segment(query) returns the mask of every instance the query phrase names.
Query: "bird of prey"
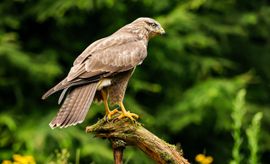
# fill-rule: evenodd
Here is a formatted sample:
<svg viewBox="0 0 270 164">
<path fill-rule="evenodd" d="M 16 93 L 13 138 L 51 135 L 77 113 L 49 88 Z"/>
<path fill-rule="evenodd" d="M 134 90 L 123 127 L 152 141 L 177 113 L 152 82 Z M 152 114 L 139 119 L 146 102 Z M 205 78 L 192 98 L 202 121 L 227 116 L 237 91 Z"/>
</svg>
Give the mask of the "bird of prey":
<svg viewBox="0 0 270 164">
<path fill-rule="evenodd" d="M 111 35 L 107 37 L 98 40 L 89 45 L 75 60 L 66 78 L 52 88 L 43 95 L 41 99 L 45 99 L 49 96 L 58 91 L 62 91 L 58 101 L 59 105 L 64 98 L 64 100 L 56 117 L 49 124 L 52 129 L 58 127 L 63 128 L 83 122 L 93 100 L 103 101 L 105 106 L 106 117 L 109 121 L 113 115 L 118 112 L 120 113 L 118 119 L 127 117 L 134 121 L 139 116 L 126 110 L 123 104 L 123 101 L 127 85 L 130 78 L 137 65 L 140 65 L 147 56 L 147 47 L 149 39 L 157 35 L 164 34 L 165 31 L 157 21 L 151 18 L 142 17 L 137 19 L 121 28 Z M 109 108 L 108 98 L 111 105 L 112 104 L 116 104 L 121 108 L 121 112 L 116 109 L 111 111 Z"/>
</svg>

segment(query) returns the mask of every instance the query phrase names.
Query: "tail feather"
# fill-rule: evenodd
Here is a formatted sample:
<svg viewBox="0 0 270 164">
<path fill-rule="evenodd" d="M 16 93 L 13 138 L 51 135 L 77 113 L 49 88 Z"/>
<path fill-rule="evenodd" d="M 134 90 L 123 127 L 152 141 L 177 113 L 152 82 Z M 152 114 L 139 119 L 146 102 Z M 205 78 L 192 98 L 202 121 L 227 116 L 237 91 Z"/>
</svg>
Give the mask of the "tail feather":
<svg viewBox="0 0 270 164">
<path fill-rule="evenodd" d="M 56 117 L 51 121 L 49 125 L 50 125 L 51 128 L 59 127 L 65 120 L 66 118 L 70 113 L 72 108 L 71 104 L 74 104 L 74 101 L 79 97 L 78 92 L 79 90 L 80 92 L 81 88 L 76 88 L 78 89 L 74 89 L 70 94 L 69 93 L 65 100 L 58 112 Z"/>
<path fill-rule="evenodd" d="M 92 102 L 94 98 L 95 94 L 94 92 L 94 96 L 91 92 L 88 92 L 86 98 L 88 100 L 84 101 L 86 102 L 83 107 L 84 108 L 88 108 Z M 88 111 L 86 110 L 82 111 L 81 111 L 80 115 L 77 115 L 79 116 L 75 119 L 79 122 L 82 122 L 85 118 L 87 114 Z"/>
<path fill-rule="evenodd" d="M 79 105 L 75 108 L 81 108 L 83 109 L 89 107 L 90 105 L 89 103 L 93 102 L 92 101 L 93 100 L 94 96 L 93 94 L 93 98 L 92 97 L 91 93 L 90 91 L 92 90 L 87 89 L 89 90 L 85 90 L 84 95 L 84 97 L 80 100 L 82 101 L 78 102 Z M 88 110 L 81 110 L 81 111 L 76 114 L 77 115 L 73 114 L 71 120 L 70 118 L 69 123 L 75 125 L 77 123 L 81 123 L 84 119 L 86 117 L 80 117 L 81 114 L 85 112 L 87 113 Z M 89 101 L 89 99 L 92 99 L 91 101 Z"/>
<path fill-rule="evenodd" d="M 90 94 L 87 93 L 92 93 L 94 97 L 95 92 L 92 92 L 92 87 L 94 87 L 95 86 L 90 86 L 81 90 L 83 91 L 80 93 L 81 97 L 81 98 L 76 100 L 72 107 L 73 109 L 70 113 L 66 119 L 62 124 L 61 127 L 66 127 L 72 125 L 77 125 L 75 124 L 80 123 L 85 119 L 80 120 L 76 118 L 84 111 L 87 113 L 89 108 L 90 104 L 86 107 L 85 108 L 84 104 L 87 104 L 88 100 L 91 104 L 93 102 L 91 101 L 90 101 L 86 98 L 90 98 L 91 100 Z M 86 109 L 86 110 L 79 110 L 81 109 Z"/>
<path fill-rule="evenodd" d="M 63 99 L 64 98 L 67 91 L 72 87 L 86 84 L 91 83 L 95 83 L 99 81 L 99 77 L 94 77 L 92 78 L 81 80 L 68 81 L 66 78 L 60 82 L 52 88 L 45 93 L 42 97 L 43 100 L 50 96 L 51 95 L 61 90 L 63 90 L 59 98 L 58 103 L 59 105 Z"/>
<path fill-rule="evenodd" d="M 60 124 L 60 122 L 64 121 L 65 116 L 69 114 L 69 110 L 71 109 L 67 108 L 69 105 L 74 99 L 75 98 L 71 98 L 75 96 L 74 93 L 75 92 L 73 92 L 69 94 L 66 98 L 59 111 L 57 114 L 57 116 L 51 121 L 49 125 L 50 125 L 51 128 L 58 127 Z"/>
<path fill-rule="evenodd" d="M 75 114 L 76 109 L 73 108 L 77 108 L 75 107 L 79 105 L 77 104 L 80 104 L 81 100 L 84 99 L 84 95 L 83 94 L 85 91 L 86 90 L 82 88 L 78 88 L 77 94 L 80 95 L 80 98 L 75 97 L 74 100 L 75 101 L 69 101 L 69 108 L 67 109 L 74 109 L 70 111 L 69 111 L 68 115 L 65 117 L 61 125 L 62 126 L 66 124 L 68 124 L 69 121 Z"/>
<path fill-rule="evenodd" d="M 94 98 L 98 83 L 92 83 L 86 85 L 80 86 L 73 89 L 67 96 L 58 113 L 56 117 L 51 121 L 50 126 L 52 128 L 61 127 L 59 128 L 67 127 L 73 125 L 75 125 L 82 122 L 85 118 L 89 108 Z"/>
<path fill-rule="evenodd" d="M 67 88 L 70 84 L 65 78 L 64 80 L 63 80 L 56 85 L 45 93 L 42 97 L 42 99 L 45 99 L 56 92 L 63 89 Z"/>
</svg>

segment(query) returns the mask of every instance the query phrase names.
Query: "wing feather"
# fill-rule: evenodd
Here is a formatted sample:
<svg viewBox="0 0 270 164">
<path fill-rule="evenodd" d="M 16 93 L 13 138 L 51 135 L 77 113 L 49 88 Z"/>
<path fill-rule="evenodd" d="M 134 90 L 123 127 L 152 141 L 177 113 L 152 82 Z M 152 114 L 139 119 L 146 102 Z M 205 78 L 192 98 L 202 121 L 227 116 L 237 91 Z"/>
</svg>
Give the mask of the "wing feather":
<svg viewBox="0 0 270 164">
<path fill-rule="evenodd" d="M 126 71 L 131 69 L 142 62 L 147 55 L 146 42 L 138 38 L 136 35 L 128 33 L 121 32 L 119 33 L 115 33 L 108 37 L 99 40 L 95 42 L 88 46 L 74 62 L 73 66 L 70 71 L 67 77 L 53 88 L 43 95 L 43 99 L 60 90 L 65 89 L 78 84 L 82 84 L 91 82 L 91 80 L 94 82 L 104 77 L 107 77 L 113 74 Z"/>
<path fill-rule="evenodd" d="M 108 49 L 103 50 L 103 51 L 88 58 L 85 62 L 85 72 L 80 75 L 79 77 L 81 77 L 86 78 L 90 76 L 95 75 L 102 73 L 110 73 L 123 72 L 129 70 L 133 68 L 137 65 L 142 62 L 147 55 L 147 51 L 144 45 L 143 41 L 138 41 L 136 42 L 131 42 Z"/>
</svg>

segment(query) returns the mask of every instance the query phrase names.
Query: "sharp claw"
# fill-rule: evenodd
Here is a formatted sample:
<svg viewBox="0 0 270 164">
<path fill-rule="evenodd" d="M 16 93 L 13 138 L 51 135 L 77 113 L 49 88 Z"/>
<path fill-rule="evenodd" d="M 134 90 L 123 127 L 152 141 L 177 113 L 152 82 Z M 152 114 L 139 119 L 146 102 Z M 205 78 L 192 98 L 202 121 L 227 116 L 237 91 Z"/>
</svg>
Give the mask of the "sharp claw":
<svg viewBox="0 0 270 164">
<path fill-rule="evenodd" d="M 127 112 L 119 114 L 121 115 L 117 117 L 117 119 L 121 119 L 125 117 L 129 118 L 130 119 L 135 122 L 137 121 L 135 120 L 139 118 L 139 116 L 137 114 L 129 112 L 128 110 Z"/>
<path fill-rule="evenodd" d="M 114 115 L 116 113 L 121 112 L 116 109 L 115 109 L 113 110 L 108 113 L 107 113 L 105 117 L 106 117 L 106 118 L 107 123 L 110 119 L 111 121 L 112 115 Z"/>
</svg>

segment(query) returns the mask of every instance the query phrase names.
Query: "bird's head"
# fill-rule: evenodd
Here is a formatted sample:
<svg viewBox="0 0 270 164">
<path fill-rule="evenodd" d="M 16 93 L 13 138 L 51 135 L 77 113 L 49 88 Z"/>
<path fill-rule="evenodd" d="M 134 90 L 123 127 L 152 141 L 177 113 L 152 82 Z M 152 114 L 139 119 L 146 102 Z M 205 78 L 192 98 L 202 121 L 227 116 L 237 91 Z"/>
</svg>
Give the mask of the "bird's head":
<svg viewBox="0 0 270 164">
<path fill-rule="evenodd" d="M 152 35 L 160 35 L 165 34 L 165 31 L 160 24 L 160 23 L 153 19 L 152 18 L 142 17 L 143 18 L 139 18 L 134 21 L 134 23 L 139 22 L 143 23 L 143 27 Z"/>
<path fill-rule="evenodd" d="M 141 27 L 145 29 L 148 33 L 150 37 L 154 37 L 153 36 L 165 34 L 165 31 L 160 24 L 160 23 L 155 20 L 151 18 L 144 17 L 140 17 L 142 18 L 139 18 L 132 22 L 132 24 L 140 24 Z"/>
<path fill-rule="evenodd" d="M 153 36 L 165 34 L 165 31 L 160 24 L 160 23 L 155 20 L 151 18 L 143 17 L 142 17 L 135 20 L 129 24 L 123 27 L 122 30 L 131 32 L 132 33 L 137 34 L 141 37 L 152 38 Z"/>
</svg>

